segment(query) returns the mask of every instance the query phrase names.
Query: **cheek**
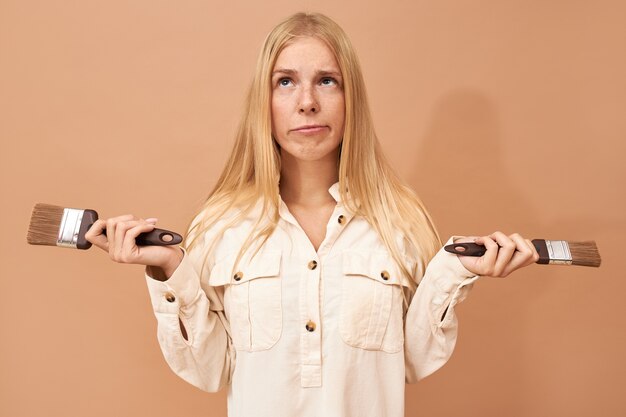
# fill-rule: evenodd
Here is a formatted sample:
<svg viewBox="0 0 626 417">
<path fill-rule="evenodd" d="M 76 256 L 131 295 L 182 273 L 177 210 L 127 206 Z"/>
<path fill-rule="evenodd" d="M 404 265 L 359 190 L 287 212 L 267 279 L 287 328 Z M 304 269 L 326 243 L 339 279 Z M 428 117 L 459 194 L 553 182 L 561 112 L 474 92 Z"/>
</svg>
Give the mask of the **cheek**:
<svg viewBox="0 0 626 417">
<path fill-rule="evenodd" d="M 286 124 L 285 109 L 285 105 L 284 101 L 277 98 L 273 97 L 271 103 L 271 109 L 272 131 L 276 132 L 276 130 L 280 131 Z"/>
<path fill-rule="evenodd" d="M 342 96 L 342 98 L 337 100 L 335 103 L 333 110 L 334 117 L 336 122 L 337 123 L 343 128 L 345 121 L 345 102 L 343 98 Z"/>
</svg>

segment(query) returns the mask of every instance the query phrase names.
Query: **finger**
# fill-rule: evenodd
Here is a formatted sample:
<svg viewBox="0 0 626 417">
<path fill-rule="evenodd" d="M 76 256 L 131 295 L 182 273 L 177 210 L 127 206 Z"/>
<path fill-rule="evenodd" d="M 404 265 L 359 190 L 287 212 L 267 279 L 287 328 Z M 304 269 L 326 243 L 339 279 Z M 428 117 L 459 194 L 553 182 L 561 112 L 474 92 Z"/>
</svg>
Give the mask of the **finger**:
<svg viewBox="0 0 626 417">
<path fill-rule="evenodd" d="M 524 240 L 528 243 L 527 244 L 533 253 L 533 262 L 535 263 L 539 261 L 540 256 L 536 248 L 530 239 L 526 239 Z"/>
<path fill-rule="evenodd" d="M 130 214 L 125 214 L 127 215 L 123 215 L 115 217 L 110 218 L 106 221 L 111 221 L 115 223 L 121 222 L 122 221 L 126 221 L 135 220 L 137 219 L 134 215 Z"/>
<path fill-rule="evenodd" d="M 483 236 L 476 239 L 475 243 L 485 246 L 486 251 L 484 255 L 480 258 L 481 260 L 479 270 L 480 268 L 480 275 L 484 275 L 491 276 L 494 272 L 494 268 L 496 261 L 499 248 L 498 244 L 492 239 L 488 236 Z"/>
<path fill-rule="evenodd" d="M 97 247 L 105 251 L 108 251 L 108 240 L 104 232 L 106 225 L 106 220 L 100 219 L 96 220 L 85 234 L 85 239 Z"/>
<path fill-rule="evenodd" d="M 115 246 L 113 251 L 115 255 L 115 259 L 120 262 L 125 262 L 124 259 L 127 254 L 125 253 L 124 249 L 124 242 L 126 237 L 127 231 L 140 224 L 145 224 L 145 220 L 131 220 L 129 221 L 120 221 L 117 225 L 115 231 L 115 237 L 114 244 Z"/>
<path fill-rule="evenodd" d="M 522 242 L 525 244 L 525 248 L 528 248 L 527 252 L 525 252 L 526 260 L 522 266 L 522 267 L 527 266 L 536 262 L 539 258 L 539 256 L 536 249 L 530 240 L 522 237 L 518 235 L 519 237 L 519 241 L 518 245 L 521 246 Z"/>
<path fill-rule="evenodd" d="M 503 272 L 511 260 L 514 256 L 516 249 L 516 243 L 502 232 L 496 231 L 489 236 L 496 241 L 500 248 L 499 249 L 496 261 L 494 267 L 494 276 L 502 276 Z"/>
<path fill-rule="evenodd" d="M 139 254 L 140 250 L 136 243 L 136 239 L 140 234 L 152 231 L 155 227 L 155 225 L 150 223 L 144 222 L 145 223 L 140 223 L 135 226 L 127 231 L 124 238 L 122 252 L 122 256 L 125 262 L 133 262 L 133 263 L 137 261 L 136 256 Z"/>
<path fill-rule="evenodd" d="M 131 215 L 123 215 L 121 216 L 115 217 L 107 219 L 106 224 L 106 228 L 107 236 L 109 243 L 108 248 L 110 257 L 115 260 L 116 248 L 117 244 L 115 231 L 117 227 L 118 223 L 125 221 L 133 220 L 135 216 Z"/>
<path fill-rule="evenodd" d="M 534 251 L 528 246 L 528 242 L 519 234 L 515 233 L 510 236 L 510 239 L 515 242 L 516 246 L 516 250 L 514 255 L 506 267 L 503 272 L 503 277 L 509 274 L 515 270 L 533 263 L 534 255 Z"/>
</svg>

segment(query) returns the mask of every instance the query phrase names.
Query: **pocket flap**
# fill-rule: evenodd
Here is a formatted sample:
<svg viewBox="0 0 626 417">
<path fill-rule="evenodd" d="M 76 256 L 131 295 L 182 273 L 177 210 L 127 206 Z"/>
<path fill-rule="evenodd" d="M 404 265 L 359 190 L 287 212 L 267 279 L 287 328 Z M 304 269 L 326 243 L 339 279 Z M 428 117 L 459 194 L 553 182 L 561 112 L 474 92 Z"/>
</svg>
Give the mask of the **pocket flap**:
<svg viewBox="0 0 626 417">
<path fill-rule="evenodd" d="M 343 262 L 342 271 L 344 275 L 358 275 L 367 277 L 388 285 L 401 285 L 408 286 L 406 279 L 392 257 L 386 252 L 379 251 L 375 252 L 368 252 L 346 251 L 343 255 Z"/>
<path fill-rule="evenodd" d="M 258 253 L 251 260 L 246 253 L 235 267 L 235 263 L 238 253 L 234 253 L 227 256 L 215 264 L 210 273 L 209 280 L 209 285 L 214 286 L 229 285 L 238 285 L 249 281 L 258 278 L 278 276 L 280 271 L 281 255 L 281 251 L 264 251 Z"/>
</svg>

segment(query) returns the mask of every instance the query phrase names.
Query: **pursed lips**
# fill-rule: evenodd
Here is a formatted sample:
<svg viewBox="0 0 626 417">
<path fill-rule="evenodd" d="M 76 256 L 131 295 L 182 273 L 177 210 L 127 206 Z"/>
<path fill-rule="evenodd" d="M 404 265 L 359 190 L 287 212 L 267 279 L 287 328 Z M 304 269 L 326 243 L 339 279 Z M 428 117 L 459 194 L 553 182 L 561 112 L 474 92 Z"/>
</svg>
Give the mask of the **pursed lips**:
<svg viewBox="0 0 626 417">
<path fill-rule="evenodd" d="M 318 133 L 326 129 L 328 129 L 328 126 L 324 125 L 304 125 L 302 126 L 301 126 L 291 130 L 292 132 L 306 134 L 313 134 Z"/>
</svg>

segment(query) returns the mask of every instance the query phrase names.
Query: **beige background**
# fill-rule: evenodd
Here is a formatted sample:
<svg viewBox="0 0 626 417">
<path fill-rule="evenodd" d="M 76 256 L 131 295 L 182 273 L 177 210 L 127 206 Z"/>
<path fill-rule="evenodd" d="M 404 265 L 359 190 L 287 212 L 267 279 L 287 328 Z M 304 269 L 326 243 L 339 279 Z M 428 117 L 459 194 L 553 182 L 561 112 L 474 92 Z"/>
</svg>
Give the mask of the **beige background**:
<svg viewBox="0 0 626 417">
<path fill-rule="evenodd" d="M 206 394 L 183 382 L 168 369 L 156 343 L 155 324 L 140 266 L 114 265 L 98 250 L 84 252 L 26 245 L 25 236 L 32 206 L 37 202 L 98 210 L 103 217 L 126 213 L 159 217 L 161 226 L 181 231 L 216 179 L 228 152 L 257 52 L 266 33 L 283 18 L 298 10 L 322 11 L 338 21 L 353 40 L 363 66 L 378 133 L 398 172 L 417 190 L 431 210 L 444 238 L 452 234 L 483 234 L 498 229 L 531 237 L 575 240 L 596 239 L 605 261 L 601 269 L 531 266 L 506 279 L 481 279 L 459 311 L 461 327 L 458 346 L 450 362 L 439 372 L 416 385 L 407 386 L 407 416 L 626 416 L 625 275 L 622 268 L 626 207 L 624 158 L 626 146 L 626 4 L 622 1 L 497 1 L 455 0 L 363 2 L 273 0 L 266 2 L 127 0 L 94 1 L 0 0 L 0 158 L 2 206 L 0 329 L 0 416 L 225 416 L 225 393 Z"/>
</svg>

